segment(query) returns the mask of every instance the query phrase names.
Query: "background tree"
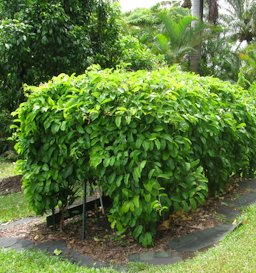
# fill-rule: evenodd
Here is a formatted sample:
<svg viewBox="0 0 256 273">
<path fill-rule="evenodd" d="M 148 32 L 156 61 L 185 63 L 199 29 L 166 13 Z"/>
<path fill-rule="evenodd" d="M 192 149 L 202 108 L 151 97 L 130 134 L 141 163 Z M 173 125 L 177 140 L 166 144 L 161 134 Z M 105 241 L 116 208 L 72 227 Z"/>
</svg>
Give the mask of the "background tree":
<svg viewBox="0 0 256 273">
<path fill-rule="evenodd" d="M 234 39 L 241 42 L 245 41 L 249 43 L 256 40 L 256 4 L 255 0 L 226 0 L 228 7 L 225 11 L 226 15 L 222 17 L 225 27 L 229 29 L 232 34 Z"/>
<path fill-rule="evenodd" d="M 201 45 L 197 45 L 194 49 L 191 54 L 191 71 L 195 72 L 199 72 L 199 69 L 201 57 L 201 52 L 202 50 Z M 218 14 L 218 9 L 217 0 L 209 0 L 208 3 L 208 19 L 209 23 L 216 25 L 217 24 Z M 191 15 L 195 17 L 202 21 L 203 20 L 204 12 L 204 0 L 192 0 L 192 2 Z M 194 26 L 198 23 L 194 20 L 193 24 Z"/>
<path fill-rule="evenodd" d="M 200 34 L 205 27 L 200 21 L 199 23 L 192 27 L 192 23 L 195 19 L 190 15 L 187 9 L 187 15 L 183 16 L 178 16 L 175 18 L 170 18 L 167 12 L 163 12 L 160 16 L 161 20 L 164 25 L 161 34 L 157 35 L 157 37 L 159 44 L 159 49 L 161 53 L 165 54 L 168 64 L 179 63 L 186 71 L 189 67 L 189 56 L 191 51 L 199 44 L 202 37 Z"/>
<path fill-rule="evenodd" d="M 190 63 L 191 71 L 196 72 L 198 72 L 201 55 L 201 48 L 200 43 L 199 45 L 195 45 L 197 46 L 192 50 L 191 55 L 191 61 Z M 204 19 L 203 18 L 203 0 L 192 0 L 192 4 L 191 13 L 192 15 L 200 20 Z M 194 20 L 192 24 L 195 28 L 199 21 Z M 199 35 L 200 37 L 200 34 Z"/>
<path fill-rule="evenodd" d="M 0 84 L 0 103 L 1 115 L 6 117 L 1 119 L 0 124 L 2 143 L 0 141 L 0 154 L 9 147 L 6 144 L 6 137 L 10 135 L 9 130 L 6 130 L 6 122 L 10 117 L 10 113 L 17 108 L 24 99 L 22 88 L 23 83 L 36 85 L 48 80 L 53 76 L 63 73 L 82 73 L 87 67 L 93 63 L 97 63 L 104 67 L 111 67 L 117 60 L 116 53 L 119 49 L 119 25 L 117 19 L 119 15 L 119 11 L 115 6 L 111 7 L 108 3 L 101 0 L 91 0 L 85 1 L 79 0 L 73 1 L 65 0 L 43 1 L 35 0 L 31 1 L 27 0 L 13 0 L 9 1 L 3 0 L 0 6 L 0 29 L 0 71 L 1 75 Z"/>
</svg>

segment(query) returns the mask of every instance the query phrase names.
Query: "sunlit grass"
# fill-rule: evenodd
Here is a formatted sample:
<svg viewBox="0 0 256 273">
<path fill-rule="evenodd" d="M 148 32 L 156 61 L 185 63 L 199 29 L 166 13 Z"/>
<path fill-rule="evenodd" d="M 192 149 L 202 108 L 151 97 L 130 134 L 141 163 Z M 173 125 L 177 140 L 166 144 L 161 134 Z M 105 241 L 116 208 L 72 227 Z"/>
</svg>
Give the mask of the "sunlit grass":
<svg viewBox="0 0 256 273">
<path fill-rule="evenodd" d="M 0 180 L 4 178 L 6 178 L 12 176 L 19 174 L 18 173 L 16 169 L 16 164 L 13 162 L 1 162 L 0 160 Z"/>
<path fill-rule="evenodd" d="M 14 272 L 17 273 L 62 273 L 97 273 L 95 272 L 107 273 L 118 272 L 109 268 L 101 269 L 91 269 L 84 267 L 80 267 L 71 263 L 66 260 L 62 260 L 59 258 L 50 256 L 42 252 L 30 251 L 17 252 L 13 250 L 0 249 L 0 273 Z"/>
<path fill-rule="evenodd" d="M 18 192 L 20 193 L 16 193 L 5 195 L 0 195 L 0 223 L 25 217 L 32 216 L 34 215 L 34 211 L 33 213 L 32 210 L 30 210 L 22 192 Z"/>
</svg>

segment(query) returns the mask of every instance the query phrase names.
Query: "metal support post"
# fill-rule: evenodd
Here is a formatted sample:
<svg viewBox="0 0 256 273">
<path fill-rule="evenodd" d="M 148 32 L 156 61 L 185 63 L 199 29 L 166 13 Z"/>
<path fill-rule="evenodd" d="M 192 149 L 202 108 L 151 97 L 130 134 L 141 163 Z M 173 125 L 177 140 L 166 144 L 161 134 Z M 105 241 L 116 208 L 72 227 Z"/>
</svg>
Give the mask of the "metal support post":
<svg viewBox="0 0 256 273">
<path fill-rule="evenodd" d="M 85 240 L 86 238 L 86 220 L 87 216 L 86 205 L 86 195 L 87 189 L 86 191 L 87 185 L 86 180 L 84 180 L 83 187 L 83 206 L 82 223 L 82 240 Z"/>
</svg>

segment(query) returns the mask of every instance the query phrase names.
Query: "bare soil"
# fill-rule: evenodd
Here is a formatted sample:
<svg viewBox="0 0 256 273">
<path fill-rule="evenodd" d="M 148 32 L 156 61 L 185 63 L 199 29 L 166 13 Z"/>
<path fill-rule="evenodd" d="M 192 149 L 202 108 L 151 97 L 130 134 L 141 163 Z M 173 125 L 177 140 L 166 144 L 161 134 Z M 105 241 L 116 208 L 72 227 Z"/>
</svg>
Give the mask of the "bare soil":
<svg viewBox="0 0 256 273">
<path fill-rule="evenodd" d="M 47 228 L 44 220 L 40 219 L 36 219 L 27 224 L 20 225 L 10 229 L 0 231 L 0 236 L 21 237 L 33 240 L 36 243 L 52 240 L 64 239 L 69 247 L 76 250 L 81 253 L 89 256 L 98 261 L 118 263 L 127 263 L 129 254 L 147 251 L 142 247 L 128 234 L 124 236 L 118 236 L 111 228 L 106 218 L 98 208 L 93 211 L 89 211 L 87 221 L 87 240 L 81 241 L 81 221 L 80 217 L 73 218 L 65 221 L 65 226 L 64 231 L 55 230 L 52 228 Z M 197 210 L 187 213 L 181 211 L 171 216 L 167 219 L 163 219 L 162 223 L 159 224 L 154 246 L 147 250 L 152 251 L 165 250 L 169 241 L 175 237 L 185 235 L 197 230 L 201 230 L 215 226 L 222 221 L 216 215 L 216 207 L 224 200 L 232 199 L 238 192 L 237 183 L 232 182 L 232 186 L 227 186 L 225 195 L 209 198 L 204 206 L 200 206 Z M 13 181 L 10 185 L 17 189 Z M 13 189 L 3 190 L 11 192 Z M 15 180 L 18 186 L 18 180 Z"/>
</svg>

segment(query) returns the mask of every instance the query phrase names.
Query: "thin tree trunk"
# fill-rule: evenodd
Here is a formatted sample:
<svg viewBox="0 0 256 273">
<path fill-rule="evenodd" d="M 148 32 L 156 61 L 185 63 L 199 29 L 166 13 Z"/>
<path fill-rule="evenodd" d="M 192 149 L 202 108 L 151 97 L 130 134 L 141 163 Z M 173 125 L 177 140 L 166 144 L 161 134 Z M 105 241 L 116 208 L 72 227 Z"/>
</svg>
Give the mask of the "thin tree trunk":
<svg viewBox="0 0 256 273">
<path fill-rule="evenodd" d="M 218 16 L 218 5 L 217 0 L 208 0 L 209 8 L 208 21 L 213 24 L 215 25 L 217 24 Z"/>
<path fill-rule="evenodd" d="M 199 69 L 199 67 L 201 56 L 201 44 L 199 44 L 199 45 L 195 47 L 191 54 L 191 63 L 190 65 L 191 71 L 197 73 Z M 192 2 L 192 6 L 191 10 L 192 16 L 199 18 L 201 21 L 203 17 L 203 0 L 193 0 Z M 198 22 L 196 20 L 192 22 L 192 26 L 195 27 Z M 200 37 L 199 38 L 200 40 Z"/>
</svg>

